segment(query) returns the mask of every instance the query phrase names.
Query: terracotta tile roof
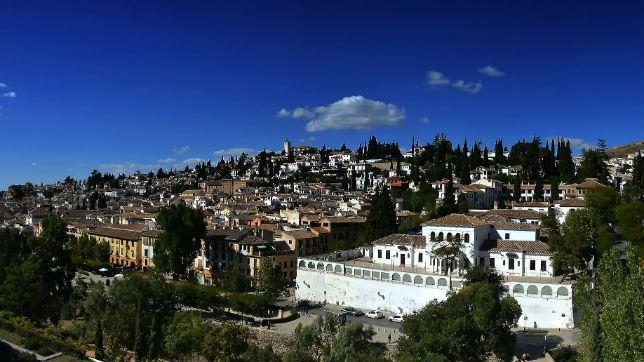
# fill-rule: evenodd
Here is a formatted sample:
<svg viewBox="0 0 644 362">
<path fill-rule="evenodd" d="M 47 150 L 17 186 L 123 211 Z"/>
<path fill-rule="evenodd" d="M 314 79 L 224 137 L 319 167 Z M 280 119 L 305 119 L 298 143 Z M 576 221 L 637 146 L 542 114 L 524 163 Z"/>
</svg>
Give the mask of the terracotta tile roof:
<svg viewBox="0 0 644 362">
<path fill-rule="evenodd" d="M 142 236 L 146 237 L 157 238 L 158 238 L 162 231 L 163 230 L 147 230 L 142 232 Z"/>
<path fill-rule="evenodd" d="M 580 188 L 585 189 L 597 187 L 602 187 L 606 186 L 602 184 L 595 178 L 586 178 L 584 181 L 577 185 Z"/>
<path fill-rule="evenodd" d="M 238 243 L 243 244 L 264 244 L 268 243 L 267 241 L 261 238 L 251 235 L 247 235 L 241 239 Z"/>
<path fill-rule="evenodd" d="M 249 231 L 236 229 L 214 229 L 206 231 L 206 237 L 213 239 L 223 239 L 228 240 L 235 241 L 239 240 L 249 233 Z"/>
<path fill-rule="evenodd" d="M 568 199 L 566 200 L 559 200 L 554 202 L 554 204 L 559 206 L 560 207 L 585 207 L 585 201 L 581 199 Z"/>
<path fill-rule="evenodd" d="M 430 220 L 422 224 L 424 226 L 439 226 L 462 227 L 474 227 L 489 224 L 474 217 L 461 214 L 452 214 L 436 219 Z"/>
<path fill-rule="evenodd" d="M 523 223 L 507 221 L 497 220 L 499 221 L 494 221 L 490 222 L 494 227 L 495 229 L 500 230 L 506 230 L 527 231 L 535 231 L 540 229 L 540 226 L 528 223 Z"/>
<path fill-rule="evenodd" d="M 295 239 L 302 239 L 313 238 L 317 236 L 309 230 L 305 229 L 296 229 L 294 230 L 283 231 L 282 236 L 286 235 L 290 236 Z"/>
<path fill-rule="evenodd" d="M 321 227 L 311 227 L 311 231 L 314 233 L 321 234 L 327 234 L 331 232 L 326 228 L 322 227 Z"/>
<path fill-rule="evenodd" d="M 137 231 L 129 230 L 122 228 L 116 228 L 112 227 L 100 226 L 88 232 L 88 234 L 98 236 L 128 240 L 139 240 L 141 236 L 141 231 Z"/>
<path fill-rule="evenodd" d="M 506 240 L 488 240 L 481 248 L 481 250 L 498 253 L 499 252 L 523 252 L 534 255 L 544 255 L 548 256 L 553 254 L 550 250 L 547 244 L 539 241 Z"/>
<path fill-rule="evenodd" d="M 416 247 L 426 247 L 426 238 L 422 235 L 398 234 L 392 234 L 376 240 L 371 243 L 374 245 L 412 245 Z"/>
<path fill-rule="evenodd" d="M 544 215 L 534 210 L 528 210 L 506 209 L 500 209 L 496 210 L 490 210 L 482 212 L 476 214 L 480 218 L 489 215 L 497 215 L 505 218 L 534 219 L 540 219 Z M 475 214 L 473 212 L 470 214 Z"/>
<path fill-rule="evenodd" d="M 326 217 L 321 220 L 322 221 L 326 221 L 330 223 L 359 223 L 366 222 L 366 218 L 362 217 Z"/>
</svg>

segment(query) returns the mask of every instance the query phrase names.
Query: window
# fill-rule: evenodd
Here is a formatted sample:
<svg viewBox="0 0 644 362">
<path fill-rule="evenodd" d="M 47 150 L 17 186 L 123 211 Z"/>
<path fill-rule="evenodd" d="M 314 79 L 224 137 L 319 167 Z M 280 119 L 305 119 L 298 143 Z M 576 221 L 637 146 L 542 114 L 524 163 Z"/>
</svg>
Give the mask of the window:
<svg viewBox="0 0 644 362">
<path fill-rule="evenodd" d="M 383 250 L 379 249 L 377 251 L 378 258 L 382 258 L 382 251 Z"/>
<path fill-rule="evenodd" d="M 464 241 L 465 243 L 469 243 L 470 239 L 470 238 L 469 234 L 465 233 L 467 234 L 464 234 Z"/>
<path fill-rule="evenodd" d="M 495 268 L 495 259 L 491 257 L 489 259 L 489 267 L 491 268 Z"/>
<path fill-rule="evenodd" d="M 505 233 L 505 239 L 508 240 L 510 239 L 510 233 Z"/>
<path fill-rule="evenodd" d="M 530 260 L 530 264 L 529 269 L 531 270 L 535 270 L 535 260 Z"/>
<path fill-rule="evenodd" d="M 547 261 L 543 260 L 541 262 L 541 271 L 546 271 L 546 262 Z"/>
<path fill-rule="evenodd" d="M 423 256 L 422 252 L 418 254 L 418 262 L 421 263 L 423 262 Z"/>
<path fill-rule="evenodd" d="M 386 252 L 386 259 L 390 259 L 390 252 L 388 249 Z"/>
</svg>

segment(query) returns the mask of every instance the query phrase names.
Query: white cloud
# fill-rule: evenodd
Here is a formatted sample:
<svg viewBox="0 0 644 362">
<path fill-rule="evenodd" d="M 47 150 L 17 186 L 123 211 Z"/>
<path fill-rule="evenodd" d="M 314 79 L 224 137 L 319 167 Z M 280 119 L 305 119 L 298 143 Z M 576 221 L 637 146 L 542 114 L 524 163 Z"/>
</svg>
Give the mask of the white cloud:
<svg viewBox="0 0 644 362">
<path fill-rule="evenodd" d="M 580 138 L 558 137 L 549 137 L 546 142 L 550 142 L 554 139 L 555 143 L 560 139 L 565 140 L 570 142 L 571 148 L 576 150 L 591 149 L 595 148 L 595 145 L 590 143 L 585 140 Z"/>
<path fill-rule="evenodd" d="M 185 145 L 178 148 L 175 148 L 174 151 L 175 152 L 178 154 L 184 154 L 192 148 L 188 145 Z"/>
<path fill-rule="evenodd" d="M 502 77 L 506 76 L 506 73 L 490 65 L 488 65 L 484 67 L 479 69 L 478 72 L 485 75 L 493 77 Z"/>
<path fill-rule="evenodd" d="M 157 160 L 157 162 L 164 164 L 168 164 L 176 162 L 176 159 L 174 158 L 168 157 L 166 158 L 165 158 Z"/>
<path fill-rule="evenodd" d="M 481 82 L 466 82 L 462 80 L 451 81 L 450 79 L 445 76 L 442 72 L 434 70 L 427 71 L 427 84 L 433 87 L 446 86 L 450 86 L 453 88 L 461 90 L 473 94 L 477 93 L 482 90 L 483 86 Z"/>
<path fill-rule="evenodd" d="M 239 157 L 243 153 L 249 156 L 252 156 L 258 153 L 255 149 L 244 147 L 232 147 L 234 148 L 222 149 L 213 152 L 213 155 L 218 158 L 225 157 L 223 158 L 235 157 Z"/>
<path fill-rule="evenodd" d="M 282 118 L 289 117 L 291 116 L 291 112 L 284 108 L 283 108 L 278 111 L 277 116 L 278 117 Z"/>
<path fill-rule="evenodd" d="M 146 172 L 151 171 L 158 169 L 161 166 L 157 164 L 149 164 L 130 162 L 125 162 L 123 163 L 105 163 L 99 165 L 99 170 L 105 172 L 116 174 L 124 173 L 126 174 L 130 174 L 136 171 Z"/>
<path fill-rule="evenodd" d="M 462 80 L 454 81 L 451 85 L 452 87 L 469 93 L 475 94 L 481 91 L 483 87 L 482 83 L 480 81 L 478 82 L 466 82 Z"/>
<path fill-rule="evenodd" d="M 36 163 L 35 161 L 30 164 L 33 166 L 37 166 L 37 161 Z"/>
<path fill-rule="evenodd" d="M 430 120 L 429 117 L 422 117 L 420 120 L 420 122 L 428 125 L 430 124 Z"/>
<path fill-rule="evenodd" d="M 292 115 L 290 115 L 294 118 L 301 118 L 312 119 L 316 117 L 315 113 L 314 113 L 307 109 L 302 107 L 298 107 L 292 111 Z"/>
<path fill-rule="evenodd" d="M 291 117 L 310 120 L 306 125 L 307 132 L 315 132 L 333 129 L 348 129 L 365 130 L 380 126 L 398 126 L 405 120 L 405 110 L 395 105 L 369 99 L 359 95 L 347 97 L 326 106 L 319 106 L 312 109 L 303 107 L 297 108 L 291 113 Z"/>
<path fill-rule="evenodd" d="M 6 92 L 2 94 L 3 97 L 12 98 L 16 98 L 16 92 L 12 91 L 8 92 Z"/>
<path fill-rule="evenodd" d="M 0 88 L 6 88 L 7 86 L 7 84 L 2 82 L 0 82 Z"/>
<path fill-rule="evenodd" d="M 438 85 L 445 85 L 450 84 L 450 80 L 441 72 L 435 70 L 431 70 L 427 72 L 427 81 L 429 85 L 437 86 Z"/>
<path fill-rule="evenodd" d="M 208 161 L 208 160 L 201 158 L 196 157 L 198 158 L 189 158 L 182 161 L 174 164 L 173 167 L 176 169 L 183 169 L 187 166 L 192 167 L 199 163 L 203 163 Z"/>
<path fill-rule="evenodd" d="M 299 139 L 300 143 L 310 143 L 315 141 L 316 139 L 315 137 L 311 136 L 306 138 L 301 138 Z"/>
</svg>

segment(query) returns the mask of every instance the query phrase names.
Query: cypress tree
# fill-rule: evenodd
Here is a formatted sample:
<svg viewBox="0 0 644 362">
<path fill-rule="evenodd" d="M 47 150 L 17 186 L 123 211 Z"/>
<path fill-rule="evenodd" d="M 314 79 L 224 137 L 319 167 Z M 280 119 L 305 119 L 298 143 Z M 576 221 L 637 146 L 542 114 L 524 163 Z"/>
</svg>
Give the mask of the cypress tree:
<svg viewBox="0 0 644 362">
<path fill-rule="evenodd" d="M 458 198 L 457 207 L 459 213 L 463 214 L 467 214 L 469 210 L 469 206 L 465 197 L 464 194 L 461 193 Z"/>
<path fill-rule="evenodd" d="M 519 202 L 521 197 L 521 180 L 519 176 L 517 176 L 514 181 L 513 188 L 513 201 L 515 202 Z"/>
<path fill-rule="evenodd" d="M 103 349 L 103 331 L 101 319 L 99 316 L 97 319 L 97 324 L 96 326 L 94 340 L 96 352 L 96 357 L 100 359 L 101 357 L 102 359 Z"/>
<path fill-rule="evenodd" d="M 532 201 L 543 201 L 544 197 L 544 193 L 543 182 L 541 178 L 536 179 L 534 194 L 534 200 Z"/>
<path fill-rule="evenodd" d="M 361 241 L 367 243 L 372 241 L 394 233 L 397 229 L 396 213 L 395 208 L 388 191 L 386 187 L 382 191 L 377 190 L 372 202 L 372 208 L 371 208 L 365 224 L 365 229 Z"/>
<path fill-rule="evenodd" d="M 559 200 L 559 184 L 558 177 L 557 179 L 556 177 L 552 179 L 551 184 L 551 199 L 552 201 Z"/>
</svg>

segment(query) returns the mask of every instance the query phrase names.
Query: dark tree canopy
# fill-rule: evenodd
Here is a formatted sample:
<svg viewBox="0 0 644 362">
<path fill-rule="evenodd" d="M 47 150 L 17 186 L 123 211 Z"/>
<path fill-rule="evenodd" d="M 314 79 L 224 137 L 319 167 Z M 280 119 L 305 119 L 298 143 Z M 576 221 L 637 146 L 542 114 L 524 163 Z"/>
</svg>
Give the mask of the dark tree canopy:
<svg viewBox="0 0 644 362">
<path fill-rule="evenodd" d="M 406 318 L 403 324 L 404 335 L 398 342 L 398 359 L 405 361 L 484 361 L 492 353 L 502 360 L 509 361 L 514 356 L 515 336 L 512 331 L 521 315 L 521 308 L 512 296 L 502 296 L 501 278 L 497 276 L 491 271 L 477 270 L 475 268 L 470 279 L 459 292 L 451 295 L 443 302 L 429 304 L 419 311 Z"/>
<path fill-rule="evenodd" d="M 200 246 L 201 239 L 205 236 L 206 226 L 202 212 L 199 210 L 192 209 L 182 204 L 165 207 L 159 214 L 157 220 L 162 230 L 155 245 L 154 262 L 156 268 L 166 273 L 170 273 L 175 277 L 184 274 L 189 264 L 193 261 Z"/>
</svg>

